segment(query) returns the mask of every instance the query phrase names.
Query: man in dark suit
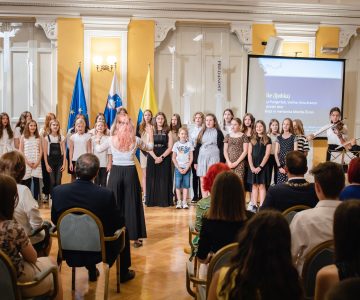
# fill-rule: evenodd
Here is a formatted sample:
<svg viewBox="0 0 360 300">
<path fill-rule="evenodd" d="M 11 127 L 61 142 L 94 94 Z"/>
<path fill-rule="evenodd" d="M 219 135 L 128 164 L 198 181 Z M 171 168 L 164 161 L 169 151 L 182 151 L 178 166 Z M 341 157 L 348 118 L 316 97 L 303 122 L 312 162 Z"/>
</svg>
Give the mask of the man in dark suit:
<svg viewBox="0 0 360 300">
<path fill-rule="evenodd" d="M 264 202 L 261 209 L 273 208 L 282 212 L 288 208 L 297 205 L 306 205 L 314 208 L 318 201 L 318 200 L 313 183 L 310 183 L 305 180 L 304 175 L 307 171 L 307 162 L 306 157 L 301 151 L 292 151 L 286 154 L 286 165 L 285 169 L 288 176 L 288 182 L 272 186 L 268 190 Z"/>
<path fill-rule="evenodd" d="M 99 160 L 94 154 L 83 154 L 78 159 L 76 163 L 76 175 L 77 179 L 72 183 L 61 185 L 54 188 L 52 195 L 52 201 L 51 218 L 53 223 L 57 224 L 58 219 L 62 213 L 68 209 L 76 207 L 87 209 L 95 214 L 101 220 L 105 236 L 112 236 L 116 230 L 124 226 L 125 222 L 123 217 L 117 208 L 115 198 L 113 192 L 107 189 L 98 186 L 93 183 L 94 178 L 96 177 L 99 169 Z M 101 253 L 63 250 L 63 254 L 64 258 L 70 266 L 86 266 L 89 271 L 89 281 L 96 281 L 98 274 L 95 264 L 101 262 Z M 134 278 L 136 273 L 132 270 L 128 270 L 131 264 L 130 244 L 128 235 L 126 231 L 125 242 L 125 247 L 120 256 L 120 278 L 121 282 L 125 282 Z M 120 239 L 113 242 L 106 242 L 105 246 L 106 250 L 106 258 L 110 266 L 114 263 L 120 250 Z"/>
</svg>

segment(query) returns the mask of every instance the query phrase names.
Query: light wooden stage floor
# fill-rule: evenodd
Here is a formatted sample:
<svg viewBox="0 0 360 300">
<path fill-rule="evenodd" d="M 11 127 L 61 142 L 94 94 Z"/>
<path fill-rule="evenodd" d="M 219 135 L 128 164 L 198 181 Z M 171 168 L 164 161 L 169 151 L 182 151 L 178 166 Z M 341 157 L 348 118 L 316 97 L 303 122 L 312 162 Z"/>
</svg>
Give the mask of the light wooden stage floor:
<svg viewBox="0 0 360 300">
<path fill-rule="evenodd" d="M 148 238 L 144 240 L 143 247 L 135 248 L 131 245 L 132 269 L 136 271 L 136 276 L 133 280 L 120 285 L 120 294 L 116 294 L 115 265 L 110 270 L 109 299 L 124 299 L 131 300 L 142 299 L 146 300 L 155 299 L 169 299 L 174 298 L 178 300 L 193 299 L 186 293 L 185 280 L 185 264 L 188 257 L 183 250 L 188 243 L 188 228 L 189 220 L 192 219 L 195 210 L 192 205 L 189 210 L 170 208 L 145 208 L 146 223 Z M 91 283 L 88 280 L 88 274 L 86 268 L 77 268 L 76 273 L 76 290 L 74 294 L 71 290 L 71 269 L 64 262 L 60 273 L 62 281 L 64 293 L 64 299 L 103 299 L 104 278 L 102 264 L 97 265 L 100 272 L 100 276 L 97 282 Z M 50 210 L 42 207 L 41 212 L 44 219 L 50 220 Z M 51 253 L 51 255 L 55 260 L 57 252 L 57 242 L 54 238 Z"/>
</svg>

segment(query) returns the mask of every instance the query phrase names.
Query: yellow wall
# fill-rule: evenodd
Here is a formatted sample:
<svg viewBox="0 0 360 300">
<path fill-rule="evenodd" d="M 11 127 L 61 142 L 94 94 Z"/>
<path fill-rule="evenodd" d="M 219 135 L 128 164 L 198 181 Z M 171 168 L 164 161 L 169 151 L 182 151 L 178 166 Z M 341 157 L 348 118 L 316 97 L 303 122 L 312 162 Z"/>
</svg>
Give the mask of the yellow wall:
<svg viewBox="0 0 360 300">
<path fill-rule="evenodd" d="M 154 79 L 154 38 L 155 22 L 150 20 L 134 20 L 130 22 L 128 30 L 128 102 L 127 107 L 130 116 L 136 121 L 145 83 L 148 67 L 150 63 L 151 75 Z"/>
<path fill-rule="evenodd" d="M 265 49 L 265 46 L 261 44 L 263 41 L 267 41 L 270 36 L 276 36 L 276 33 L 275 28 L 273 24 L 256 24 L 252 25 L 252 54 L 263 54 Z"/>
<path fill-rule="evenodd" d="M 339 37 L 340 29 L 337 27 L 320 27 L 316 35 L 316 57 L 323 58 L 337 58 L 340 56 L 337 54 L 325 54 L 321 53 L 321 47 L 326 46 L 334 47 L 338 47 L 339 43 Z"/>
<path fill-rule="evenodd" d="M 62 132 L 66 132 L 69 111 L 73 89 L 78 68 L 79 62 L 83 62 L 83 27 L 81 19 L 71 19 L 59 18 L 58 21 L 58 97 L 57 116 L 61 123 Z M 83 73 L 83 64 L 82 66 L 82 75 Z"/>
<path fill-rule="evenodd" d="M 58 21 L 58 93 L 57 116 L 61 124 L 62 132 L 66 133 L 69 111 L 74 84 L 79 64 L 79 62 L 83 62 L 83 27 L 81 19 L 71 19 L 59 18 Z M 70 175 L 64 170 L 62 181 L 64 183 L 70 181 Z M 82 66 L 82 75 L 83 73 L 83 64 Z"/>
<path fill-rule="evenodd" d="M 107 64 L 106 60 L 108 56 L 115 56 L 117 63 L 117 77 L 119 82 L 121 82 L 120 72 L 121 68 L 121 38 L 91 38 L 91 73 L 90 92 L 91 96 L 90 109 L 90 127 L 93 127 L 96 115 L 100 112 L 104 112 L 104 109 L 107 102 L 107 99 L 113 76 L 113 72 L 106 71 L 106 70 L 99 72 L 97 71 L 95 66 L 92 61 L 94 56 L 102 56 L 103 60 L 102 64 Z"/>
<path fill-rule="evenodd" d="M 309 57 L 309 44 L 307 43 L 301 43 L 283 42 L 282 45 L 282 53 L 280 53 L 280 55 L 285 56 L 290 56 L 295 57 L 293 56 L 302 57 Z"/>
</svg>

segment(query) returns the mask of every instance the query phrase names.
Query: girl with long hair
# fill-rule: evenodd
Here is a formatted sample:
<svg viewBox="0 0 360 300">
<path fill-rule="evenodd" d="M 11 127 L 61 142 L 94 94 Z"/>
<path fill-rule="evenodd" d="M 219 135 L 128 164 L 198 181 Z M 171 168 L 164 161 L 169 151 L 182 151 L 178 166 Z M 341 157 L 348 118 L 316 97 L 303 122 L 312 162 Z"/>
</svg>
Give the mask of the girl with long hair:
<svg viewBox="0 0 360 300">
<path fill-rule="evenodd" d="M 296 137 L 294 134 L 293 123 L 290 118 L 286 118 L 283 120 L 281 133 L 278 137 L 276 141 L 275 152 L 275 158 L 278 168 L 278 172 L 277 183 L 282 183 L 287 181 L 287 177 L 285 169 L 285 158 L 287 153 L 291 151 L 297 150 L 297 146 Z"/>
<path fill-rule="evenodd" d="M 245 223 L 253 214 L 245 209 L 245 193 L 243 184 L 238 176 L 234 173 L 230 171 L 220 173 L 216 177 L 211 192 L 211 205 L 202 222 L 199 239 L 198 251 L 196 255 L 201 263 L 208 263 L 212 253 L 216 253 L 218 250 L 226 245 L 236 241 L 237 236 L 240 230 L 244 228 Z"/>
<path fill-rule="evenodd" d="M 151 110 L 147 109 L 146 109 L 143 114 L 142 120 L 140 124 L 138 129 L 137 136 L 141 138 L 141 139 L 146 145 L 149 141 L 150 137 L 148 136 L 148 132 L 147 128 L 152 127 L 152 123 L 153 115 Z M 140 164 L 142 171 L 142 184 L 143 198 L 143 202 L 146 202 L 146 176 L 147 160 L 148 154 L 146 151 L 140 150 Z"/>
<path fill-rule="evenodd" d="M 277 137 L 280 135 L 280 130 L 279 132 L 280 125 L 278 120 L 276 119 L 271 119 L 269 123 L 269 126 L 268 135 L 271 140 L 272 144 L 271 147 L 271 151 L 268 163 L 270 173 L 269 174 L 269 180 L 267 183 L 267 189 L 270 185 L 273 176 L 274 184 L 277 184 L 277 173 L 278 171 L 274 153 L 275 153 L 275 149 Z"/>
<path fill-rule="evenodd" d="M 203 190 L 203 178 L 206 174 L 209 167 L 214 164 L 220 162 L 226 162 L 223 153 L 223 145 L 224 137 L 222 132 L 220 129 L 216 116 L 210 113 L 205 116 L 205 122 L 202 129 L 199 134 L 197 140 L 197 144 L 195 149 L 194 156 L 195 167 L 197 171 L 197 174 L 200 178 L 202 196 L 206 197 L 208 193 Z"/>
<path fill-rule="evenodd" d="M 278 212 L 270 210 L 260 212 L 248 221 L 244 230 L 240 233 L 238 249 L 232 258 L 229 267 L 224 267 L 215 273 L 209 289 L 208 300 L 233 300 L 237 299 L 256 300 L 270 300 L 274 299 L 281 300 L 298 300 L 302 299 L 303 293 L 298 273 L 293 265 L 291 253 L 291 236 L 288 224 L 284 217 Z"/>
<path fill-rule="evenodd" d="M 170 129 L 170 130 L 172 134 L 173 139 L 173 143 L 174 143 L 179 140 L 178 134 L 179 130 L 182 126 L 181 119 L 180 115 L 176 113 L 174 113 L 171 118 Z"/>
<path fill-rule="evenodd" d="M 326 296 L 327 291 L 341 281 L 350 278 L 360 278 L 360 238 L 359 234 L 360 228 L 360 200 L 349 200 L 339 205 L 336 210 L 334 216 L 334 224 L 333 229 L 334 235 L 335 257 L 335 264 L 329 265 L 324 267 L 318 272 L 316 277 L 315 300 L 322 300 L 327 299 Z"/>
<path fill-rule="evenodd" d="M 242 127 L 241 132 L 243 132 L 247 137 L 249 141 L 254 133 L 255 118 L 254 117 L 251 113 L 246 113 L 243 117 L 242 123 Z M 251 172 L 248 161 L 247 159 L 245 162 L 245 167 L 244 178 L 247 178 L 249 173 L 251 173 Z M 247 180 L 244 180 L 244 183 L 246 192 L 250 192 L 251 194 L 252 188 L 251 184 L 249 184 Z"/>
<path fill-rule="evenodd" d="M 230 134 L 232 129 L 231 128 L 231 122 L 234 117 L 234 115 L 233 111 L 229 108 L 228 108 L 224 110 L 223 114 L 223 118 L 222 127 L 221 129 L 225 137 L 228 134 Z"/>
<path fill-rule="evenodd" d="M 26 125 L 31 119 L 32 121 L 32 114 L 28 111 L 24 111 L 20 116 L 18 121 L 15 126 L 14 133 L 14 144 L 16 149 L 19 149 L 20 145 L 20 139 L 24 131 Z"/>
<path fill-rule="evenodd" d="M 245 159 L 247 155 L 248 149 L 249 140 L 245 134 L 241 132 L 241 127 L 242 123 L 239 118 L 233 118 L 231 121 L 231 129 L 230 133 L 225 136 L 224 143 L 224 155 L 227 165 L 239 176 L 242 181 L 244 181 L 245 163 Z"/>
<path fill-rule="evenodd" d="M 166 207 L 174 205 L 173 199 L 171 167 L 172 149 L 173 145 L 172 134 L 168 125 L 165 114 L 159 111 L 154 118 L 154 147 L 152 151 L 149 151 L 147 162 L 146 177 L 147 181 L 146 186 L 147 189 L 146 194 L 147 197 L 146 202 L 146 206 L 155 206 Z"/>
<path fill-rule="evenodd" d="M 192 144 L 195 150 L 196 147 L 197 139 L 203 125 L 205 117 L 203 113 L 201 112 L 196 112 L 193 116 L 193 120 L 194 124 L 189 128 L 189 140 Z M 194 166 L 194 159 L 191 166 L 192 172 L 192 179 L 193 197 L 191 202 L 195 204 L 198 200 L 202 199 L 201 188 L 200 179 L 197 175 L 196 170 Z"/>
<path fill-rule="evenodd" d="M 98 157 L 100 164 L 99 170 L 94 182 L 96 184 L 103 187 L 106 187 L 107 176 L 111 169 L 111 161 L 112 163 L 111 151 L 110 149 L 102 151 L 96 151 L 96 144 L 102 145 L 100 144 L 106 143 L 109 138 L 110 137 L 106 135 L 107 129 L 106 123 L 103 121 L 98 121 L 95 125 L 94 129 L 95 129 L 94 135 L 91 137 L 92 153 Z"/>
<path fill-rule="evenodd" d="M 295 133 L 298 148 L 298 152 L 299 151 L 305 154 L 306 157 L 307 155 L 310 150 L 309 143 L 305 135 L 304 131 L 304 127 L 302 121 L 299 119 L 294 119 L 293 121 L 294 135 Z"/>
<path fill-rule="evenodd" d="M 43 180 L 43 186 L 42 191 L 44 195 L 44 202 L 46 202 L 49 200 L 49 196 L 51 188 L 51 180 L 49 174 L 47 166 L 46 168 L 45 157 L 45 152 L 44 150 L 44 155 L 41 160 L 41 164 Z M 51 121 L 56 119 L 56 114 L 50 112 L 46 115 L 44 125 L 39 131 L 39 133 L 42 143 L 43 146 L 45 137 L 49 135 L 51 130 L 50 129 L 50 123 Z M 48 149 L 46 148 L 44 147 L 44 149 Z"/>
<path fill-rule="evenodd" d="M 11 127 L 9 115 L 4 112 L 0 114 L 0 156 L 3 154 L 14 150 L 14 135 L 12 130 Z"/>
<path fill-rule="evenodd" d="M 61 184 L 62 173 L 65 169 L 66 161 L 65 152 L 66 154 L 65 145 L 65 137 L 61 133 L 60 125 L 59 120 L 55 119 L 50 121 L 49 126 L 50 132 L 43 138 L 44 159 L 47 171 L 50 177 L 50 193 L 54 187 Z"/>
<path fill-rule="evenodd" d="M 149 137 L 149 142 L 145 143 L 138 137 L 136 137 L 136 131 L 130 119 L 127 115 L 122 115 L 118 114 L 114 122 L 116 129 L 114 134 L 103 143 L 98 139 L 94 140 L 96 141 L 95 150 L 101 152 L 110 149 L 112 156 L 112 164 L 107 187 L 114 192 L 117 205 L 125 219 L 125 224 L 129 234 L 129 239 L 134 241 L 134 246 L 138 247 L 142 246 L 142 239 L 147 237 L 145 224 L 144 211 L 141 199 L 141 188 L 135 164 L 135 153 L 138 147 L 145 151 L 150 151 L 153 147 L 153 129 L 151 126 L 145 127 Z"/>
<path fill-rule="evenodd" d="M 105 127 L 106 129 L 104 134 L 108 136 L 110 135 L 110 131 L 107 126 L 106 123 L 106 119 L 104 113 L 99 112 L 96 116 L 95 119 L 94 123 L 94 127 L 90 130 L 89 131 L 89 132 L 91 135 L 95 135 L 96 133 L 96 124 L 99 122 L 103 122 L 105 123 Z"/>
<path fill-rule="evenodd" d="M 256 212 L 257 210 L 258 197 L 260 201 L 260 207 L 265 199 L 266 189 L 265 185 L 269 180 L 269 171 L 267 163 L 270 156 L 271 148 L 271 139 L 267 136 L 266 131 L 266 125 L 262 120 L 258 120 L 255 124 L 255 133 L 252 137 L 249 144 L 248 153 L 248 160 L 251 172 L 248 173 L 248 183 L 252 185 L 251 199 L 249 203 L 249 210 Z"/>
<path fill-rule="evenodd" d="M 23 153 L 25 157 L 26 165 L 26 172 L 22 182 L 31 190 L 32 181 L 34 187 L 33 192 L 33 196 L 38 202 L 39 198 L 39 181 L 42 177 L 41 160 L 43 152 L 41 142 L 40 136 L 38 131 L 37 124 L 35 120 L 30 120 L 26 125 L 22 136 L 20 140 L 20 147 L 19 151 Z"/>
</svg>

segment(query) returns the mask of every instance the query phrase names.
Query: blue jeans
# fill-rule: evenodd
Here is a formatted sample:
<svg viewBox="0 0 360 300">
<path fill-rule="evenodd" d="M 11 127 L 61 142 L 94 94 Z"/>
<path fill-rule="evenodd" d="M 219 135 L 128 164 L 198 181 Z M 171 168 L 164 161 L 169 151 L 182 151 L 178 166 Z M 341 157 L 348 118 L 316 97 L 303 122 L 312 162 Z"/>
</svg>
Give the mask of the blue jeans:
<svg viewBox="0 0 360 300">
<path fill-rule="evenodd" d="M 178 169 L 175 169 L 175 185 L 176 189 L 182 189 L 180 188 L 189 189 L 190 187 L 190 170 L 188 170 L 188 172 L 184 174 L 181 174 Z"/>
</svg>

